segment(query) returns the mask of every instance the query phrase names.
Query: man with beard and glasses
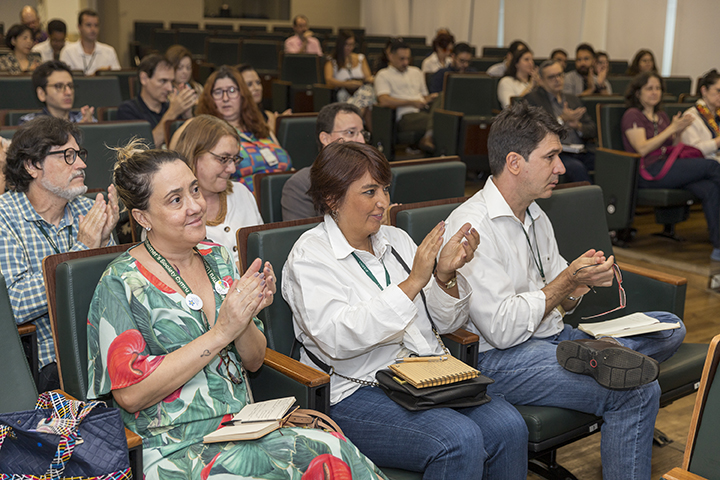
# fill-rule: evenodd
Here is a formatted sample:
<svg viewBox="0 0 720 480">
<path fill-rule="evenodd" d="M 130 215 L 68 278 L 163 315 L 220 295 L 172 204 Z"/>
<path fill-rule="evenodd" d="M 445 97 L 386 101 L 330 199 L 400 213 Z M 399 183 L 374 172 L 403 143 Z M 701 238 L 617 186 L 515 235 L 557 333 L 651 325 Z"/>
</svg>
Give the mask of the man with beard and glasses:
<svg viewBox="0 0 720 480">
<path fill-rule="evenodd" d="M 607 79 L 608 69 L 607 65 L 599 69 L 595 75 L 595 69 L 596 55 L 594 49 L 589 44 L 583 43 L 576 48 L 575 70 L 566 74 L 565 79 L 564 92 L 577 96 L 593 95 L 594 94 L 608 95 L 612 94 L 612 87 Z"/>
<path fill-rule="evenodd" d="M 57 253 L 95 248 L 115 244 L 111 234 L 119 218 L 117 195 L 113 184 L 108 187 L 107 202 L 100 193 L 94 201 L 82 195 L 88 190 L 84 183 L 87 151 L 80 147 L 81 133 L 76 124 L 51 116 L 42 116 L 24 124 L 16 132 L 8 150 L 4 170 L 8 191 L 0 197 L 0 270 L 5 278 L 15 319 L 18 324 L 33 323 L 37 329 L 38 352 L 40 372 L 39 392 L 60 388 L 41 264 L 44 257 Z"/>
</svg>

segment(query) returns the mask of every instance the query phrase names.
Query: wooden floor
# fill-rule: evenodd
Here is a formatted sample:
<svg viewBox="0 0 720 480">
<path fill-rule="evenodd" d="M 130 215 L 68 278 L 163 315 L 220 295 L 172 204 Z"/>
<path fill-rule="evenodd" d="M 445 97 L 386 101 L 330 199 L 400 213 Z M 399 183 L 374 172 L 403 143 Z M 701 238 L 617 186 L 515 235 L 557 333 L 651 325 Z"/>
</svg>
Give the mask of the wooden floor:
<svg viewBox="0 0 720 480">
<path fill-rule="evenodd" d="M 677 225 L 677 234 L 686 240 L 679 242 L 652 235 L 663 229 L 656 224 L 652 210 L 639 210 L 633 226 L 637 229 L 636 237 L 624 248 L 615 248 L 614 252 L 618 261 L 641 266 L 684 277 L 688 280 L 684 321 L 687 329 L 686 342 L 697 343 L 708 343 L 720 330 L 720 262 L 711 262 L 710 257 L 712 247 L 708 240 L 706 223 L 700 207 L 693 207 L 689 219 Z M 664 473 L 681 464 L 696 395 L 694 394 L 683 398 L 660 410 L 655 426 L 673 441 L 664 447 L 653 445 L 652 480 L 658 480 Z M 600 449 L 601 434 L 595 434 L 558 450 L 558 463 L 569 470 L 580 480 L 602 480 Z M 482 185 L 476 182 L 467 182 L 466 195 L 471 197 Z M 530 472 L 528 479 L 536 480 L 540 478 Z"/>
</svg>

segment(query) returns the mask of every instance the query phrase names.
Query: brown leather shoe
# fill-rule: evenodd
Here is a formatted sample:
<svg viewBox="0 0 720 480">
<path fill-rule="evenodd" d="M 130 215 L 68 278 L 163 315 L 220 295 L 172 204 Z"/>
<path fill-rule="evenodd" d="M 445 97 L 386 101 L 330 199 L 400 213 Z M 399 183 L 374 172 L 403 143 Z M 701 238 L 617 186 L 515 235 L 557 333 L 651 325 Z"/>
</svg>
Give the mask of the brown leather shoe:
<svg viewBox="0 0 720 480">
<path fill-rule="evenodd" d="M 612 389 L 629 389 L 649 383 L 657 379 L 659 372 L 659 362 L 645 355 L 623 346 L 616 340 L 612 338 L 604 338 L 602 339 L 584 339 L 563 341 L 557 346 L 556 354 L 558 361 L 562 367 L 571 372 L 591 376 L 602 386 Z"/>
</svg>

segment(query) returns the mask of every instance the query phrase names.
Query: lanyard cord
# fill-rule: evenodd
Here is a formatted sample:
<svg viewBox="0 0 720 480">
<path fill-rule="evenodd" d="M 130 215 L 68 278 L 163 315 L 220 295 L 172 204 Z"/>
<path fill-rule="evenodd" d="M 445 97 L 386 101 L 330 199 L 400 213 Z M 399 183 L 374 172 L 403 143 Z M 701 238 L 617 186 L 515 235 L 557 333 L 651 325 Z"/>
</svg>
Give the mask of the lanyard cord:
<svg viewBox="0 0 720 480">
<path fill-rule="evenodd" d="M 92 54 L 91 54 L 89 63 L 86 63 L 86 55 L 83 50 L 81 55 L 83 62 L 84 67 L 83 72 L 86 75 L 94 60 L 97 51 L 97 47 L 95 47 Z"/>
<path fill-rule="evenodd" d="M 35 222 L 38 228 L 48 241 L 51 246 L 55 252 L 57 254 L 61 253 L 57 245 L 50 237 L 45 229 L 40 222 Z M 68 228 L 68 249 L 69 251 L 73 244 L 72 239 L 72 224 Z"/>
<path fill-rule="evenodd" d="M 381 285 L 373 274 L 359 257 L 353 252 L 351 254 L 367 276 L 379 287 L 381 291 L 384 290 Z M 385 272 L 386 282 L 386 287 L 390 285 L 391 279 L 382 259 L 380 260 Z"/>
<path fill-rule="evenodd" d="M 535 242 L 537 249 L 537 259 L 528 234 L 523 226 L 521 225 L 522 230 L 525 235 L 527 242 L 531 252 L 531 257 L 537 268 L 545 285 L 547 285 L 547 283 L 541 258 L 539 248 L 539 246 L 536 234 L 535 222 L 528 208 L 526 213 L 530 216 L 532 223 L 531 227 L 532 229 Z"/>
</svg>

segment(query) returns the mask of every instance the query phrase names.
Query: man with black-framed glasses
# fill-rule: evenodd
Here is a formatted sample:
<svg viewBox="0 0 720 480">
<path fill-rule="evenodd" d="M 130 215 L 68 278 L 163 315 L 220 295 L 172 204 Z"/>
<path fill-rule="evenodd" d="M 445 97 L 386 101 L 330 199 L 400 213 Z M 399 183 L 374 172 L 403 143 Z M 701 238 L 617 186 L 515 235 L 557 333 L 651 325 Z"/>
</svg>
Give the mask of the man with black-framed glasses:
<svg viewBox="0 0 720 480">
<path fill-rule="evenodd" d="M 81 146 L 81 132 L 75 124 L 49 115 L 39 117 L 24 124 L 16 132 L 8 151 L 4 170 L 9 191 L 0 196 L 0 271 L 4 275 L 16 323 L 21 324 L 32 322 L 37 328 L 38 350 L 40 377 L 38 388 L 42 391 L 60 388 L 42 270 L 43 257 L 57 253 L 95 248 L 115 244 L 111 234 L 118 220 L 117 194 L 113 185 L 108 186 L 107 201 L 98 193 L 94 201 L 83 195 L 88 190 L 84 183 L 87 153 Z"/>
<path fill-rule="evenodd" d="M 94 108 L 86 105 L 77 110 L 72 110 L 75 96 L 75 87 L 70 67 L 61 61 L 51 60 L 40 65 L 32 73 L 32 83 L 38 99 L 45 106 L 41 112 L 27 114 L 18 119 L 21 125 L 39 116 L 48 115 L 67 120 L 73 123 L 92 123 L 98 121 L 94 116 Z"/>
</svg>

